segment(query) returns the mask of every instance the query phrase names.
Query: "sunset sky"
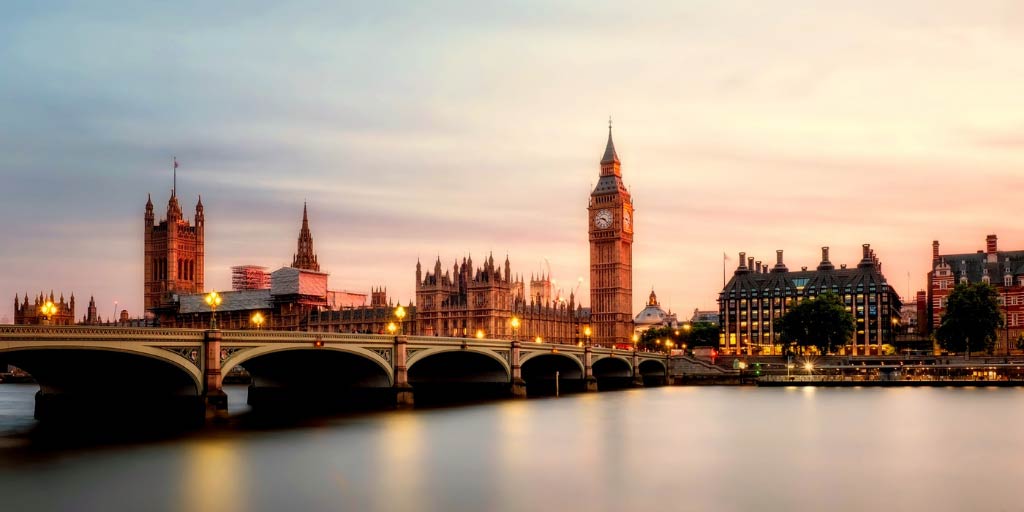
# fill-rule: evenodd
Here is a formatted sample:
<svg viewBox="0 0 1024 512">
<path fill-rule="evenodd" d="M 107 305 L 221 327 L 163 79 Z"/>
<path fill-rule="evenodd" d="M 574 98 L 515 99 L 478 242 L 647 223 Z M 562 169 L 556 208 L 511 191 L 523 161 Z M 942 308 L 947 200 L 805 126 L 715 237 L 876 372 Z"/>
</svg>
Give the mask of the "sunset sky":
<svg viewBox="0 0 1024 512">
<path fill-rule="evenodd" d="M 985 234 L 998 233 L 1000 249 L 1024 249 L 1024 1 L 736 1 L 586 2 L 290 2 L 56 3 L 18 2 L 5 5 L 0 20 L 0 298 L 0 321 L 12 319 L 14 293 L 76 292 L 80 317 L 93 293 L 105 318 L 113 313 L 115 299 L 134 316 L 142 314 L 142 217 L 148 192 L 161 214 L 171 189 L 171 156 L 179 159 L 178 191 L 188 218 L 202 193 L 207 218 L 206 287 L 230 288 L 230 265 L 287 266 L 295 249 L 304 201 L 308 201 L 316 252 L 333 288 L 364 292 L 381 285 L 402 302 L 412 299 L 416 258 L 430 268 L 439 254 L 445 269 L 464 256 L 511 258 L 513 270 L 527 275 L 549 267 L 562 288 L 579 289 L 589 305 L 586 199 L 598 175 L 610 114 L 624 178 L 635 199 L 634 315 L 654 285 L 663 304 L 688 317 L 694 308 L 714 309 L 726 252 L 730 274 L 740 250 L 767 262 L 782 248 L 790 269 L 817 265 L 821 245 L 830 245 L 832 262 L 856 264 L 862 243 L 872 243 L 891 282 L 902 296 L 923 286 L 934 238 L 946 253 L 984 249 Z"/>
</svg>

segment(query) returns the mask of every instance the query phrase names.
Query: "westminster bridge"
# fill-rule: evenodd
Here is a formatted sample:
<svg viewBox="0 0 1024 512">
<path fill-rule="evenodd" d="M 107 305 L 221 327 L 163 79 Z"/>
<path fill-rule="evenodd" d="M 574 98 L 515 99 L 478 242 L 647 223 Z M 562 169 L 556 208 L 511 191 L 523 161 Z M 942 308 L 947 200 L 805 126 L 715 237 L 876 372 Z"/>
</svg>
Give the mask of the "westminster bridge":
<svg viewBox="0 0 1024 512">
<path fill-rule="evenodd" d="M 227 416 L 227 397 L 223 390 L 224 376 L 240 365 L 251 375 L 248 400 L 255 410 L 263 406 L 313 407 L 368 402 L 408 407 L 422 399 L 437 400 L 452 395 L 479 397 L 523 397 L 563 391 L 590 391 L 664 382 L 667 376 L 666 355 L 602 347 L 483 339 L 251 330 L 213 330 L 72 326 L 0 326 L 0 364 L 7 363 L 29 372 L 41 387 L 36 396 L 35 416 L 40 420 L 108 414 L 123 416 L 173 416 L 208 419 Z"/>
</svg>

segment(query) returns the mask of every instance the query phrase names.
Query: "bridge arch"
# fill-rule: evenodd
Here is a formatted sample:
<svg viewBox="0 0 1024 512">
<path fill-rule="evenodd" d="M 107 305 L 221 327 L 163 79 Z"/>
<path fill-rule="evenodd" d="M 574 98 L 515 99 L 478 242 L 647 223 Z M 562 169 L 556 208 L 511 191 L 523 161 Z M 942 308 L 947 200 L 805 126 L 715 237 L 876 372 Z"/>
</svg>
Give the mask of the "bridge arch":
<svg viewBox="0 0 1024 512">
<path fill-rule="evenodd" d="M 297 343 L 293 344 L 276 344 L 242 348 L 228 356 L 222 364 L 222 375 L 221 379 L 237 366 L 244 366 L 247 361 L 277 353 L 286 352 L 339 352 L 351 354 L 365 359 L 375 364 L 387 378 L 387 386 L 393 385 L 394 379 L 394 372 L 390 361 L 385 359 L 381 354 L 366 348 L 355 346 L 326 344 L 322 347 L 314 348 L 307 343 Z M 386 353 L 393 357 L 390 346 Z M 223 349 L 230 349 L 235 347 L 227 346 Z"/>
<path fill-rule="evenodd" d="M 180 371 L 188 380 L 196 396 L 202 391 L 202 372 L 198 362 L 201 355 L 201 347 L 172 347 L 176 350 L 135 343 L 111 342 L 104 343 L 88 342 L 73 342 L 69 343 L 32 341 L 32 342 L 11 342 L 0 344 L 0 356 L 9 363 L 30 373 L 41 385 L 48 373 L 47 366 L 59 366 L 66 365 L 86 371 L 90 370 L 89 365 L 108 363 L 119 367 L 113 373 L 123 372 L 126 368 L 117 360 L 126 357 L 134 357 L 144 361 L 157 362 Z M 88 380 L 101 379 L 102 369 L 94 367 Z M 119 385 L 123 387 L 132 385 L 132 379 L 128 378 L 121 381 Z M 84 355 L 88 360 L 80 359 Z"/>
<path fill-rule="evenodd" d="M 638 373 L 643 376 L 654 375 L 664 375 L 666 371 L 666 366 L 664 361 L 657 359 L 647 359 L 640 361 L 638 367 Z"/>
<path fill-rule="evenodd" d="M 424 405 L 483 400 L 508 397 L 512 391 L 510 365 L 503 355 L 494 350 L 479 347 L 462 349 L 458 346 L 414 350 L 409 360 L 408 369 L 408 379 L 418 405 Z"/>
<path fill-rule="evenodd" d="M 580 359 L 574 355 L 561 352 L 533 352 L 521 358 L 521 371 L 522 377 L 525 382 L 528 395 L 533 396 L 555 395 L 556 393 L 579 392 L 585 389 L 584 384 L 585 368 Z"/>
<path fill-rule="evenodd" d="M 610 355 L 596 359 L 592 363 L 592 370 L 595 377 L 599 379 L 606 378 L 627 378 L 633 376 L 633 368 L 630 360 L 616 355 Z"/>
<path fill-rule="evenodd" d="M 450 354 L 475 354 L 476 356 L 453 356 L 470 361 L 477 356 L 483 356 L 480 360 L 487 359 L 500 366 L 505 375 L 505 381 L 509 381 L 511 377 L 511 366 L 505 356 L 499 354 L 495 351 L 489 349 L 468 347 L 467 348 L 455 347 L 438 347 L 416 350 L 408 358 L 407 366 L 410 373 L 410 380 L 413 380 L 412 376 L 416 365 L 428 359 L 448 354 L 449 355 L 444 357 L 454 357 Z"/>
<path fill-rule="evenodd" d="M 541 351 L 534 351 L 530 352 L 522 351 L 520 359 L 520 365 L 525 368 L 527 362 L 539 358 L 545 358 L 549 356 L 562 359 L 574 363 L 581 373 L 584 372 L 584 365 L 578 356 L 574 354 L 561 352 Z"/>
<path fill-rule="evenodd" d="M 384 356 L 364 347 L 327 344 L 319 348 L 306 343 L 275 343 L 262 346 L 242 349 L 230 354 L 222 366 L 222 376 L 232 369 L 242 365 L 252 378 L 248 391 L 247 401 L 254 412 L 265 411 L 280 413 L 305 415 L 368 407 L 376 407 L 385 403 L 393 403 L 393 374 L 391 366 Z M 391 356 L 391 347 L 382 353 Z M 234 346 L 221 348 L 230 351 Z"/>
</svg>

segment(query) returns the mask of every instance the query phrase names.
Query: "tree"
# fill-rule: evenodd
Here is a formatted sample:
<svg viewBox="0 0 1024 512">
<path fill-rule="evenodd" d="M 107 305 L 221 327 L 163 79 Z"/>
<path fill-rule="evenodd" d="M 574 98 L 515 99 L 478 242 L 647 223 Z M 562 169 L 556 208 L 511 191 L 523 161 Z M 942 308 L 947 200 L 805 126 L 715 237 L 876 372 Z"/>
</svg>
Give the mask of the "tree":
<svg viewBox="0 0 1024 512">
<path fill-rule="evenodd" d="M 686 342 L 691 347 L 718 347 L 720 344 L 720 329 L 718 325 L 708 322 L 695 322 L 691 324 L 691 328 L 688 332 L 688 339 Z"/>
<path fill-rule="evenodd" d="M 832 347 L 839 347 L 845 344 L 851 339 L 855 326 L 854 317 L 845 307 L 836 294 L 826 293 L 813 298 L 806 298 L 798 304 L 787 311 L 780 320 L 780 342 L 791 343 L 804 347 L 816 347 L 824 353 L 831 352 Z"/>
<path fill-rule="evenodd" d="M 675 348 L 682 349 L 684 345 L 689 349 L 698 346 L 718 347 L 719 343 L 719 326 L 706 322 L 694 322 L 677 328 L 665 327 L 657 327 L 646 330 L 639 337 L 637 348 L 641 350 L 663 351 L 666 339 L 672 341 Z M 689 330 L 685 326 L 689 324 Z"/>
<path fill-rule="evenodd" d="M 1000 310 L 998 291 L 988 283 L 962 283 L 957 285 L 947 299 L 946 310 L 934 335 L 940 346 L 949 351 L 966 353 L 969 358 L 970 351 L 982 349 L 989 351 L 993 350 L 997 329 L 1003 326 L 1003 320 Z"/>
</svg>

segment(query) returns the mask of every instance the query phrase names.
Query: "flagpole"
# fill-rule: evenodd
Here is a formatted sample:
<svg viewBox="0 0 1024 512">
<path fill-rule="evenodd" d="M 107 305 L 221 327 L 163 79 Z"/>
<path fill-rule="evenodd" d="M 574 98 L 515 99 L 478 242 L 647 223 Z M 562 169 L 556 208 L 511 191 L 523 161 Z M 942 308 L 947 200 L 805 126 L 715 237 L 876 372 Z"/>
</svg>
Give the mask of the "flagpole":
<svg viewBox="0 0 1024 512">
<path fill-rule="evenodd" d="M 174 156 L 173 158 L 172 156 L 173 165 L 172 163 L 173 171 L 172 195 L 172 196 L 176 196 L 176 171 L 177 167 L 176 156 Z"/>
</svg>

